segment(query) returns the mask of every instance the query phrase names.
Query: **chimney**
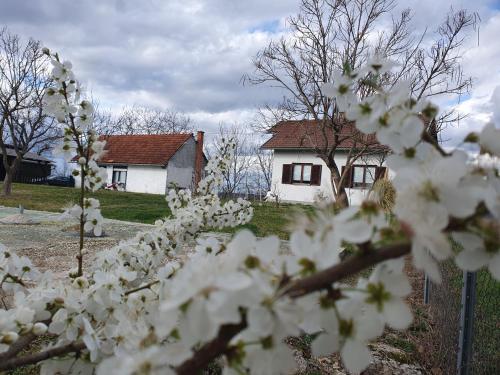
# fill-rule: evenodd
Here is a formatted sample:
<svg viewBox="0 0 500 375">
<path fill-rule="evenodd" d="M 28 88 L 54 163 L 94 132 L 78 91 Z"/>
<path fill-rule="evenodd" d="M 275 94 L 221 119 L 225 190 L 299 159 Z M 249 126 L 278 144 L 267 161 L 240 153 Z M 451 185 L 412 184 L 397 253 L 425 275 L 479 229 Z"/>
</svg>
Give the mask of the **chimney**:
<svg viewBox="0 0 500 375">
<path fill-rule="evenodd" d="M 196 143 L 195 147 L 196 147 L 195 155 L 194 178 L 194 189 L 196 189 L 202 177 L 203 167 L 203 152 L 204 132 L 202 131 L 198 131 L 197 134 L 196 139 Z"/>
</svg>

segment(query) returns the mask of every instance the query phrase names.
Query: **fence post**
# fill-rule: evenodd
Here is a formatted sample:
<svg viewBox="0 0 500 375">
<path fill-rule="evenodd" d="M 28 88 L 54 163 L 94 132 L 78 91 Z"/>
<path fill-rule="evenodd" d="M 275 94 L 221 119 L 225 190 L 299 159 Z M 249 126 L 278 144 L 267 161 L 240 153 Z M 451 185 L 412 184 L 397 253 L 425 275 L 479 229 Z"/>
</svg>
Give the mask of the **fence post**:
<svg viewBox="0 0 500 375">
<path fill-rule="evenodd" d="M 474 308 L 476 296 L 476 272 L 464 272 L 463 277 L 464 281 L 462 289 L 461 310 L 460 319 L 460 329 L 457 364 L 457 375 L 468 375 L 471 373 L 470 369 L 472 356 Z"/>
<path fill-rule="evenodd" d="M 431 283 L 430 285 L 430 280 L 427 275 L 428 274 L 425 274 L 424 283 L 424 302 L 425 304 L 429 304 L 430 294 L 430 289 Z"/>
</svg>

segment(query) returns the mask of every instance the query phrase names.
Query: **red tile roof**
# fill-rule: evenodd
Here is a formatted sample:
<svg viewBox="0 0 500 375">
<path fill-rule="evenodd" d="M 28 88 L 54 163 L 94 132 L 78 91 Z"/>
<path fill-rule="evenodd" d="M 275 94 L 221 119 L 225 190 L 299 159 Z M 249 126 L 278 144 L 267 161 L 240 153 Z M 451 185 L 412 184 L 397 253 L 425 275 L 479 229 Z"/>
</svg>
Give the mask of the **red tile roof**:
<svg viewBox="0 0 500 375">
<path fill-rule="evenodd" d="M 323 128 L 320 122 L 313 120 L 291 120 L 287 121 L 280 121 L 268 131 L 274 135 L 260 147 L 264 149 L 302 149 L 329 148 L 335 145 L 335 141 L 333 128 L 328 126 L 324 127 L 324 133 Z M 374 134 L 368 135 L 364 135 L 356 129 L 353 122 L 343 124 L 340 128 L 338 148 L 350 149 L 354 146 L 368 145 L 373 148 L 378 147 L 382 148 L 383 146 L 379 144 Z"/>
<path fill-rule="evenodd" d="M 106 140 L 106 152 L 99 162 L 105 164 L 130 164 L 153 165 L 166 165 L 169 160 L 186 141 L 193 136 L 191 134 L 163 134 L 159 135 L 113 135 L 100 138 Z"/>
</svg>

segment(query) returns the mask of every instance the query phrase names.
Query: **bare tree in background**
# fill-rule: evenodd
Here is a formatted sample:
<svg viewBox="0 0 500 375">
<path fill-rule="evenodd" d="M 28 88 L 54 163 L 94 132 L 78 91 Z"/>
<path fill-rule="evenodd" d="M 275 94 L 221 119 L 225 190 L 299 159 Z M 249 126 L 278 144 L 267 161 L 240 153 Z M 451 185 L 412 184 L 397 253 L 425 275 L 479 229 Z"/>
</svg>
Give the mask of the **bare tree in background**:
<svg viewBox="0 0 500 375">
<path fill-rule="evenodd" d="M 346 174 L 355 161 L 373 150 L 369 146 L 369 138 L 358 132 L 346 131 L 348 124 L 339 111 L 335 101 L 322 95 L 321 88 L 323 83 L 332 82 L 334 72 L 346 69 L 356 69 L 364 65 L 373 54 L 399 62 L 398 70 L 379 78 L 388 88 L 405 79 L 410 82 L 413 96 L 420 98 L 441 95 L 450 95 L 459 97 L 470 89 L 472 79 L 464 76 L 460 64 L 464 38 L 471 28 L 475 27 L 477 16 L 464 10 L 455 11 L 451 10 L 434 35 L 434 42 L 428 43 L 427 30 L 417 36 L 411 31 L 411 10 L 404 10 L 399 15 L 394 14 L 396 2 L 391 0 L 302 0 L 299 13 L 287 20 L 293 36 L 273 41 L 254 58 L 255 73 L 245 76 L 245 80 L 254 84 L 266 84 L 279 88 L 286 94 L 279 106 L 269 106 L 261 112 L 265 115 L 270 115 L 271 121 L 278 119 L 314 119 L 318 124 L 324 137 L 313 145 L 313 150 L 327 165 L 331 173 L 335 199 L 342 206 L 349 205 L 345 189 L 347 181 Z M 339 146 L 349 138 L 353 147 L 348 151 L 345 173 L 341 171 L 334 158 Z M 432 122 L 432 135 L 436 137 L 443 124 L 458 120 L 461 116 L 452 111 L 443 114 Z M 358 94 L 361 98 L 370 94 L 371 86 L 359 84 Z M 380 23 L 389 18 L 391 27 L 379 28 Z M 264 126 L 269 130 L 269 121 L 263 121 Z"/>
<path fill-rule="evenodd" d="M 272 169 L 273 155 L 270 150 L 264 150 L 260 148 L 260 144 L 256 144 L 253 153 L 256 157 L 255 164 L 256 162 L 259 174 L 262 178 L 263 183 L 259 185 L 259 190 L 264 190 L 266 193 L 271 190 L 272 176 Z"/>
<path fill-rule="evenodd" d="M 248 187 L 248 179 L 251 168 L 255 158 L 253 154 L 254 148 L 252 144 L 250 135 L 246 133 L 245 128 L 237 125 L 238 124 L 228 125 L 220 124 L 218 133 L 212 142 L 212 150 L 216 153 L 220 152 L 224 144 L 224 139 L 234 138 L 236 142 L 236 147 L 233 159 L 231 161 L 231 166 L 223 176 L 224 182 L 223 187 L 221 192 L 223 196 L 230 196 Z"/>
<path fill-rule="evenodd" d="M 191 119 L 182 113 L 174 110 L 168 110 L 152 109 L 140 106 L 124 107 L 119 114 L 115 115 L 109 110 L 102 109 L 97 105 L 98 109 L 95 116 L 94 127 L 98 134 L 107 135 L 113 135 L 120 134 L 124 135 L 141 134 L 154 134 L 185 133 L 192 132 L 193 128 Z"/>
<path fill-rule="evenodd" d="M 41 153 L 48 150 L 61 135 L 54 120 L 45 115 L 43 111 L 42 101 L 45 90 L 48 86 L 49 82 L 47 58 L 43 53 L 40 43 L 32 39 L 23 44 L 18 36 L 10 33 L 6 28 L 0 30 L 0 148 L 2 152 L 2 162 L 6 172 L 2 190 L 2 195 L 11 195 L 13 177 L 20 167 L 24 155 L 31 151 Z M 8 154 L 8 149 L 13 149 L 15 153 L 15 158 L 9 161 Z"/>
</svg>

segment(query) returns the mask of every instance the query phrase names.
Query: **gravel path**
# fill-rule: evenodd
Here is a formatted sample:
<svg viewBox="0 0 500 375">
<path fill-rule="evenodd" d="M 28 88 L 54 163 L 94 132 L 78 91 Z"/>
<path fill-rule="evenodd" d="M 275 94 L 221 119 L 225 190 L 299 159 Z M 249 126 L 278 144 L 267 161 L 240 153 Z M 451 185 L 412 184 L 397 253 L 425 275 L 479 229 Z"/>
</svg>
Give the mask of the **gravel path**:
<svg viewBox="0 0 500 375">
<path fill-rule="evenodd" d="M 0 224 L 0 243 L 15 251 L 20 255 L 28 256 L 36 266 L 42 270 L 50 269 L 57 274 L 63 276 L 76 265 L 76 256 L 78 249 L 77 221 L 60 221 L 60 214 L 40 211 L 24 210 L 24 216 L 40 224 L 36 225 Z M 121 240 L 131 238 L 138 232 L 151 228 L 152 225 L 105 219 L 104 226 L 105 236 L 100 238 L 87 238 L 85 247 L 88 253 L 85 259 L 91 259 L 96 252 L 113 246 Z M 20 213 L 18 208 L 0 207 L 0 219 Z"/>
<path fill-rule="evenodd" d="M 42 270 L 51 270 L 59 277 L 65 277 L 70 269 L 76 267 L 76 256 L 79 246 L 78 225 L 76 221 L 61 220 L 61 215 L 57 213 L 29 210 L 24 210 L 24 219 L 39 223 L 35 225 L 3 224 L 2 219 L 20 213 L 18 208 L 0 206 L 0 243 L 17 252 L 17 254 L 29 257 L 35 266 Z M 85 245 L 86 254 L 83 260 L 91 261 L 95 253 L 113 246 L 124 240 L 134 237 L 137 232 L 146 230 L 153 227 L 152 225 L 139 223 L 105 219 L 104 224 L 105 236 L 98 238 L 85 238 Z M 220 238 L 226 238 L 231 235 L 220 233 L 209 233 Z"/>
</svg>

